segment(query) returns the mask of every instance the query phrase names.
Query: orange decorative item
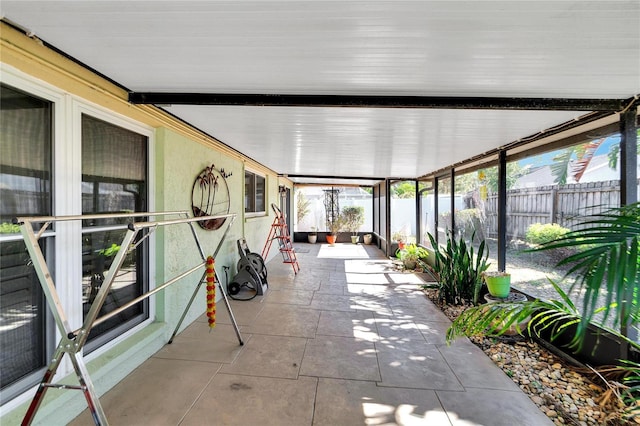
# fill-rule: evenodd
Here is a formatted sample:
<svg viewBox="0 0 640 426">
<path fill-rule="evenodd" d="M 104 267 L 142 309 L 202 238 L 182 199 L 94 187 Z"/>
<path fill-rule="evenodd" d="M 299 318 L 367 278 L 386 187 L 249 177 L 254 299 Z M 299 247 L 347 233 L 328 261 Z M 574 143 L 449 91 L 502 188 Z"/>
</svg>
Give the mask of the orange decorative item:
<svg viewBox="0 0 640 426">
<path fill-rule="evenodd" d="M 207 284 L 206 288 L 207 292 L 207 315 L 209 327 L 211 328 L 215 327 L 216 302 L 215 291 L 215 272 L 214 267 L 215 263 L 213 257 L 209 256 L 206 262 L 206 278 Z"/>
</svg>

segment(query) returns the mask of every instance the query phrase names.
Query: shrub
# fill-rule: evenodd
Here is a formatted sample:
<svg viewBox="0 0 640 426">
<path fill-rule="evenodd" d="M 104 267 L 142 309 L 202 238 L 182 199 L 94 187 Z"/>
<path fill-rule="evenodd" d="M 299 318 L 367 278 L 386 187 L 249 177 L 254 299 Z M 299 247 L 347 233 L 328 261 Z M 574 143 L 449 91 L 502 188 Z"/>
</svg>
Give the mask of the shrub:
<svg viewBox="0 0 640 426">
<path fill-rule="evenodd" d="M 525 238 L 528 243 L 537 245 L 546 243 L 557 240 L 567 234 L 570 230 L 555 223 L 545 224 L 535 223 L 528 227 Z"/>
<path fill-rule="evenodd" d="M 343 208 L 341 217 L 343 221 L 344 227 L 347 230 L 353 233 L 353 235 L 357 235 L 358 230 L 364 223 L 364 207 L 360 206 L 348 206 Z"/>
</svg>

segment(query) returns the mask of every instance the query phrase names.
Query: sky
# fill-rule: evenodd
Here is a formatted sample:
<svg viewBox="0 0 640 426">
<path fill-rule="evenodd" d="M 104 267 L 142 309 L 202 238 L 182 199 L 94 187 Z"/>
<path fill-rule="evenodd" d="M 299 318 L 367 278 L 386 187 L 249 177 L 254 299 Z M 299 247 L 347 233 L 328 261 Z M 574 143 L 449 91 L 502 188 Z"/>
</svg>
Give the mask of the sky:
<svg viewBox="0 0 640 426">
<path fill-rule="evenodd" d="M 548 165 L 553 163 L 553 158 L 560 153 L 563 149 L 537 155 L 520 160 L 519 163 L 522 167 L 530 165 L 533 168 Z M 619 144 L 620 140 L 620 135 L 614 135 L 607 138 L 603 143 L 597 150 L 595 155 L 603 155 L 608 153 L 611 146 Z"/>
</svg>

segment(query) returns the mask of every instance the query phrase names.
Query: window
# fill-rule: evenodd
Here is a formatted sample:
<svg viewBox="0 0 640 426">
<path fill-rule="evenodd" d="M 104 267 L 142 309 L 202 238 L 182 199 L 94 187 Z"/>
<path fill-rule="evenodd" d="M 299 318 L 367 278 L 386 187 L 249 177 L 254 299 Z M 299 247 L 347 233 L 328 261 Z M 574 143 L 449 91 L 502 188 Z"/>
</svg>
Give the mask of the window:
<svg viewBox="0 0 640 426">
<path fill-rule="evenodd" d="M 421 238 L 418 242 L 424 245 L 430 245 L 430 241 L 428 234 L 435 236 L 435 202 L 434 204 L 435 195 L 432 179 L 431 181 L 424 181 L 420 182 L 421 188 L 419 192 L 421 233 L 423 234 L 417 237 Z"/>
<path fill-rule="evenodd" d="M 152 130 L 93 107 L 56 89 L 32 80 L 17 71 L 3 67 L 3 82 L 0 86 L 0 346 L 0 405 L 18 403 L 25 390 L 39 382 L 58 342 L 56 328 L 18 227 L 11 222 L 17 216 L 57 216 L 96 213 L 144 211 L 152 208 L 148 202 L 148 155 Z M 126 221 L 116 222 L 112 220 L 101 223 L 54 222 L 39 240 L 68 321 L 76 327 L 81 323 L 126 230 Z M 136 297 L 148 288 L 149 260 L 152 240 L 147 239 L 129 254 L 100 314 L 104 314 Z M 93 330 L 85 347 L 85 355 L 150 318 L 150 303 L 146 300 L 123 311 Z M 57 372 L 62 376 L 73 371 L 70 363 L 63 363 Z"/>
<path fill-rule="evenodd" d="M 417 243 L 416 230 L 416 181 L 402 181 L 391 184 L 391 236 L 392 242 L 401 241 L 408 243 Z"/>
<path fill-rule="evenodd" d="M 147 137 L 84 114 L 82 118 L 82 213 L 86 214 L 146 211 Z M 114 220 L 103 220 L 84 224 L 82 242 L 83 284 L 83 314 L 86 315 L 118 250 L 126 231 L 125 225 Z M 107 313 L 144 293 L 148 287 L 145 271 L 146 241 L 128 255 L 110 290 L 100 315 Z M 148 298 L 92 329 L 89 338 L 90 342 L 111 330 L 130 327 L 149 317 L 146 309 Z M 100 230 L 96 232 L 85 225 L 100 226 Z M 104 340 L 109 339 L 112 333 L 108 333 Z M 96 345 L 88 345 L 89 350 Z"/>
<path fill-rule="evenodd" d="M 2 389 L 2 402 L 19 392 L 16 387 L 20 381 L 46 365 L 47 358 L 45 301 L 37 276 L 29 261 L 24 242 L 17 228 L 11 221 L 15 216 L 40 215 L 51 215 L 51 198 L 52 118 L 53 104 L 4 85 L 0 85 L 0 143 L 2 154 L 0 158 L 0 256 L 0 366 L 0 385 Z M 46 235 L 40 239 L 45 256 L 52 257 L 52 250 L 48 249 L 53 238 Z"/>
<path fill-rule="evenodd" d="M 567 291 L 570 280 L 561 280 L 569 268 L 558 268 L 555 263 L 571 254 L 568 250 L 560 249 L 542 252 L 525 252 L 524 250 L 550 239 L 556 239 L 564 232 L 576 228 L 586 216 L 599 213 L 620 204 L 620 169 L 617 154 L 621 136 L 617 134 L 566 147 L 558 150 L 529 156 L 507 163 L 507 232 L 506 269 L 511 273 L 513 286 L 535 297 L 546 299 L 558 297 L 548 280 L 552 279 Z M 573 302 L 581 310 L 582 296 L 572 293 Z"/>
<path fill-rule="evenodd" d="M 327 213 L 327 208 L 341 211 L 346 207 L 363 207 L 364 221 L 358 232 L 371 232 L 373 228 L 373 190 L 369 187 L 341 187 L 297 186 L 295 192 L 296 211 L 295 216 L 296 220 L 295 231 L 300 232 L 318 231 L 323 232 L 328 231 L 327 224 L 327 218 L 332 216 L 332 212 Z"/>
<path fill-rule="evenodd" d="M 245 171 L 245 213 L 266 213 L 266 178 L 251 171 Z"/>
<path fill-rule="evenodd" d="M 437 218 L 436 227 L 437 235 L 434 235 L 438 244 L 445 244 L 448 237 L 448 233 L 452 228 L 452 221 L 451 202 L 452 198 L 451 189 L 451 177 L 442 177 L 436 179 L 437 183 Z"/>
<path fill-rule="evenodd" d="M 492 269 L 497 269 L 497 212 L 498 166 L 492 166 L 464 173 L 455 173 L 454 199 L 455 199 L 454 219 L 455 239 L 463 238 L 477 250 L 481 241 L 485 241 L 486 248 L 489 252 Z"/>
</svg>

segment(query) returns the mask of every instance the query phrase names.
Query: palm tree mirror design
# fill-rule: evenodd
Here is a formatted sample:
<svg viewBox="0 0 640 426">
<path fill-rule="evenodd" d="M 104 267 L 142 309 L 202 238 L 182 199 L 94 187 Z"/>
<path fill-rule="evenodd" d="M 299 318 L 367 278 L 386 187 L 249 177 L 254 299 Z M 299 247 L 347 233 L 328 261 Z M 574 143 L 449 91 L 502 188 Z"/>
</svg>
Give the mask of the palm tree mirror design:
<svg viewBox="0 0 640 426">
<path fill-rule="evenodd" d="M 207 166 L 195 179 L 192 190 L 192 212 L 195 217 L 223 215 L 228 214 L 230 210 L 230 199 L 228 186 L 226 180 L 233 173 L 227 173 L 222 169 L 217 169 L 214 164 Z M 218 219 L 210 219 L 197 222 L 201 228 L 208 230 L 215 230 L 220 228 L 225 222 L 227 218 L 220 218 Z"/>
</svg>

